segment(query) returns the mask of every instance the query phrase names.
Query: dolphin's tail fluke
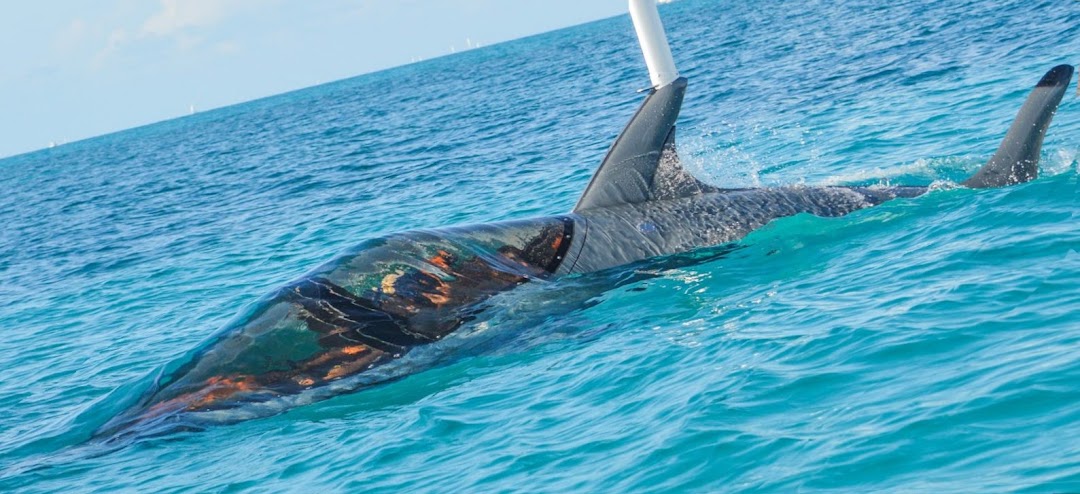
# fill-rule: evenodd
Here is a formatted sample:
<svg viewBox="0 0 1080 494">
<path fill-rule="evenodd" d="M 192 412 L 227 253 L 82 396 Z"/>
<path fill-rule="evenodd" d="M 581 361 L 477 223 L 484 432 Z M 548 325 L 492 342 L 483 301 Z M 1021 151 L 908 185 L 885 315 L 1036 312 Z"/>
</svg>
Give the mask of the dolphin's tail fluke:
<svg viewBox="0 0 1080 494">
<path fill-rule="evenodd" d="M 1009 129 L 997 152 L 977 173 L 962 183 L 965 187 L 978 188 L 1001 187 L 1030 181 L 1037 177 L 1041 146 L 1047 129 L 1066 90 L 1070 83 L 1074 70 L 1071 65 L 1059 65 L 1046 73 L 1028 97 Z"/>
</svg>

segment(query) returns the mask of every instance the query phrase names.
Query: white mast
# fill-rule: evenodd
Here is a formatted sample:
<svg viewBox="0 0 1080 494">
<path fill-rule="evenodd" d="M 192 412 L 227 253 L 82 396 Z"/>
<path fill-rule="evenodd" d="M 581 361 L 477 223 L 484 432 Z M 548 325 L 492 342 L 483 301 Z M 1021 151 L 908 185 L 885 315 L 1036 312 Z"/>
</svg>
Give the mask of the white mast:
<svg viewBox="0 0 1080 494">
<path fill-rule="evenodd" d="M 630 12 L 650 74 L 651 81 L 654 87 L 658 89 L 671 83 L 679 77 L 663 25 L 660 19 L 656 0 L 629 0 Z"/>
</svg>

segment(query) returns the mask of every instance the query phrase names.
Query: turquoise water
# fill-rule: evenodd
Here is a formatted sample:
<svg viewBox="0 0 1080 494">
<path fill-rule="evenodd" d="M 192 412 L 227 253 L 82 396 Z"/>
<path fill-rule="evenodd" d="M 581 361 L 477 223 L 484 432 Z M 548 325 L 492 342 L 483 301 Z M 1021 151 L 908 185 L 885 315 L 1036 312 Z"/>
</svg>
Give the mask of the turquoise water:
<svg viewBox="0 0 1080 494">
<path fill-rule="evenodd" d="M 94 430 L 137 398 L 162 366 L 189 353 L 251 302 L 364 239 L 393 231 L 562 213 L 570 210 L 607 147 L 637 106 L 647 80 L 626 16 L 598 22 L 0 161 L 0 329 L 0 491 L 537 491 L 1034 491 L 1080 491 L 1080 105 L 1070 89 L 1045 142 L 1041 179 L 1017 187 L 977 191 L 947 188 L 839 218 L 793 217 L 753 233 L 734 254 L 631 283 L 632 269 L 521 287 L 476 321 L 492 335 L 487 342 L 401 380 L 259 420 L 148 439 L 108 451 L 83 445 Z M 991 155 L 1027 92 L 1045 70 L 1080 54 L 1080 7 L 1074 2 L 745 2 L 686 0 L 662 6 L 680 67 L 691 82 L 680 125 L 680 149 L 692 172 L 720 186 L 947 182 L 967 176 Z"/>
</svg>

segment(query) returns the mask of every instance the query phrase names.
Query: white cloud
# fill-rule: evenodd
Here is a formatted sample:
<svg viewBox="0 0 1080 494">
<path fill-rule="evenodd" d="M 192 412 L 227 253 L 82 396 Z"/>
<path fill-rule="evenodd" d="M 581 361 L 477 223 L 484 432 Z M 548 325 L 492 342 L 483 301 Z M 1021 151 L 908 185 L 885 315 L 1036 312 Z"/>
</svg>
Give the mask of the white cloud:
<svg viewBox="0 0 1080 494">
<path fill-rule="evenodd" d="M 67 28 L 58 35 L 54 41 L 54 48 L 59 52 L 65 54 L 75 51 L 90 35 L 90 27 L 86 21 L 79 17 L 71 22 Z"/>
<path fill-rule="evenodd" d="M 186 52 L 200 48 L 214 37 L 212 29 L 228 19 L 259 7 L 266 7 L 276 2 L 264 0 L 161 0 L 152 14 L 121 27 L 106 30 L 105 45 L 92 59 L 92 67 L 99 70 L 110 59 L 131 46 L 152 40 L 167 41 L 179 51 Z M 218 54 L 234 54 L 240 51 L 240 45 L 233 40 L 217 40 L 211 48 Z M 85 28 L 77 22 L 70 27 L 65 40 L 83 34 Z"/>
<path fill-rule="evenodd" d="M 116 28 L 107 37 L 106 42 L 106 46 L 97 53 L 91 60 L 91 66 L 96 70 L 102 69 L 107 59 L 115 53 L 126 43 L 131 39 L 127 32 L 121 28 Z"/>
<path fill-rule="evenodd" d="M 161 0 L 161 9 L 145 21 L 142 25 L 140 31 L 140 36 L 157 36 L 166 37 L 179 34 L 188 29 L 212 26 L 227 17 L 230 13 L 242 9 L 247 2 L 240 0 Z"/>
<path fill-rule="evenodd" d="M 215 49 L 219 54 L 228 55 L 235 55 L 240 53 L 243 51 L 240 45 L 233 41 L 224 41 L 215 45 Z"/>
</svg>

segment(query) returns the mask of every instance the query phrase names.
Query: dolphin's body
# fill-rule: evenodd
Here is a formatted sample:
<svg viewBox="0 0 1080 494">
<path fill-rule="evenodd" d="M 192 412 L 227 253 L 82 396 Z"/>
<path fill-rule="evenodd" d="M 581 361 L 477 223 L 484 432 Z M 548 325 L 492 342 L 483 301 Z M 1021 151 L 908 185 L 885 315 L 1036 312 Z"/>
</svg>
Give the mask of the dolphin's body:
<svg viewBox="0 0 1080 494">
<path fill-rule="evenodd" d="M 680 78 L 653 90 L 611 148 L 572 214 L 500 223 L 398 233 L 364 243 L 295 282 L 267 296 L 176 369 L 162 375 L 140 402 L 102 427 L 98 434 L 109 435 L 140 428 L 231 421 L 276 413 L 290 405 L 315 400 L 397 377 L 394 364 L 413 350 L 445 338 L 483 309 L 485 300 L 530 281 L 575 273 L 588 273 L 656 257 L 734 242 L 775 219 L 802 213 L 836 217 L 899 197 L 913 197 L 926 193 L 927 187 L 805 187 L 723 189 L 701 183 L 682 169 L 675 151 L 674 128 L 687 85 L 686 79 Z M 1071 79 L 1073 68 L 1064 64 L 1048 71 L 1028 98 L 993 159 L 962 185 L 974 188 L 999 187 L 1035 179 L 1044 133 Z"/>
</svg>

